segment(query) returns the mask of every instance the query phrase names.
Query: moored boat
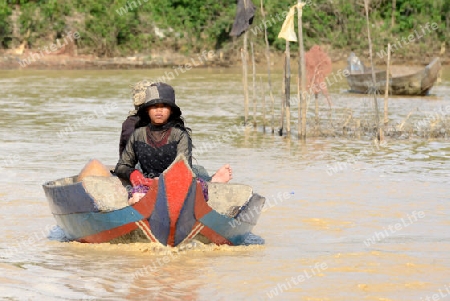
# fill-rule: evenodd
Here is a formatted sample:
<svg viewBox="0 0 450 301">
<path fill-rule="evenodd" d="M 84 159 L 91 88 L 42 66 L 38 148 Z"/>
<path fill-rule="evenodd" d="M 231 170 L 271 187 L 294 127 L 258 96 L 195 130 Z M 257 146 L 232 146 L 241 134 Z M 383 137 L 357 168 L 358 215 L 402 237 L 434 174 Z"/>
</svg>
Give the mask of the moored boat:
<svg viewBox="0 0 450 301">
<path fill-rule="evenodd" d="M 427 95 L 437 80 L 441 67 L 440 57 L 436 57 L 425 67 L 392 66 L 390 69 L 390 73 L 388 87 L 390 95 L 410 95 L 412 96 Z M 360 69 L 355 71 L 349 66 L 347 80 L 350 87 L 350 92 L 367 94 L 368 93 L 373 93 L 375 89 L 372 83 L 372 73 L 370 68 L 357 68 Z M 377 93 L 384 94 L 386 89 L 386 70 L 375 70 L 376 85 L 375 86 Z"/>
<path fill-rule="evenodd" d="M 128 205 L 128 192 L 120 179 L 114 176 L 87 176 L 77 182 L 78 175 L 47 182 L 43 186 L 51 211 L 55 218 L 58 226 L 62 228 L 68 240 L 90 243 L 110 242 L 135 233 L 151 242 L 158 242 L 167 246 L 175 246 L 193 239 L 197 239 L 205 243 L 236 245 L 242 245 L 256 224 L 265 201 L 264 197 L 254 193 L 250 186 L 238 184 L 208 183 L 209 201 L 205 200 L 200 184 L 183 156 L 179 156 L 165 172 L 155 181 L 141 200 L 133 205 Z"/>
</svg>

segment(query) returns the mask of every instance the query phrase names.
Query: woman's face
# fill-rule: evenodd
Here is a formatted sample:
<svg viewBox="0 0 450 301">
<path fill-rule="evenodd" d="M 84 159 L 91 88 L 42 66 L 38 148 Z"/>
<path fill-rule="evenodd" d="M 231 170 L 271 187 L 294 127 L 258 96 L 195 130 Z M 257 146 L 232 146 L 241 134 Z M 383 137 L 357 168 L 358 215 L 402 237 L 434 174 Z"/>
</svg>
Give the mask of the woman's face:
<svg viewBox="0 0 450 301">
<path fill-rule="evenodd" d="M 166 123 L 167 123 L 171 113 L 171 108 L 169 105 L 165 104 L 156 104 L 149 107 L 148 112 L 151 122 L 154 125 L 162 125 Z"/>
</svg>

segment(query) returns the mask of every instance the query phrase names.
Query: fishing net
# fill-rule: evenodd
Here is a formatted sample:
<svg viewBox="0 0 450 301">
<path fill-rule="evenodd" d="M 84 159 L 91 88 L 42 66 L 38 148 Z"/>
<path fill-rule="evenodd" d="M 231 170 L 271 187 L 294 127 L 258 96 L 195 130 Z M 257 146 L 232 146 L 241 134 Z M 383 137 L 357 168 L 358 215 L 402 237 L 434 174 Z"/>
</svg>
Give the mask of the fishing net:
<svg viewBox="0 0 450 301">
<path fill-rule="evenodd" d="M 315 45 L 309 51 L 305 53 L 305 58 L 307 77 L 307 86 L 308 90 L 312 92 L 312 94 L 317 94 L 321 92 L 325 95 L 328 95 L 328 92 L 326 84 L 325 79 L 332 71 L 332 64 L 331 59 L 319 46 Z"/>
</svg>

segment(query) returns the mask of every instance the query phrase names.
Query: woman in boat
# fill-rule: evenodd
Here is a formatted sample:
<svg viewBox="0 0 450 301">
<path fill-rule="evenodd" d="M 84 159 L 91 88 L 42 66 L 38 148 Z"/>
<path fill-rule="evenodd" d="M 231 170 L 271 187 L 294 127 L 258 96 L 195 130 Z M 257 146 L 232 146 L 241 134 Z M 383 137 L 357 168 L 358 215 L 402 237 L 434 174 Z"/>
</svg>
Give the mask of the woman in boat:
<svg viewBox="0 0 450 301">
<path fill-rule="evenodd" d="M 118 176 L 125 179 L 129 179 L 134 188 L 133 192 L 139 195 L 131 199 L 130 204 L 136 201 L 147 191 L 142 190 L 142 186 L 146 187 L 150 186 L 154 178 L 158 177 L 174 160 L 179 154 L 183 154 L 192 168 L 192 142 L 190 134 L 191 130 L 185 126 L 181 111 L 175 102 L 175 93 L 173 88 L 169 85 L 165 83 L 151 83 L 145 90 L 145 98 L 142 104 L 137 106 L 137 115 L 139 119 L 136 125 L 136 129 L 131 135 L 126 145 L 116 166 L 114 173 Z M 227 164 L 220 168 L 212 178 L 211 182 L 227 182 L 231 179 L 232 173 L 230 166 Z M 204 179 L 198 178 L 204 188 L 204 194 L 206 191 L 206 184 Z M 134 167 L 139 163 L 142 172 Z"/>
<path fill-rule="evenodd" d="M 139 117 L 137 113 L 140 106 L 145 103 L 146 96 L 146 92 L 147 88 L 153 84 L 153 82 L 146 80 L 142 80 L 133 85 L 132 86 L 132 99 L 134 107 L 134 110 L 130 111 L 126 119 L 122 124 L 122 128 L 121 133 L 119 144 L 119 159 L 131 135 L 139 124 Z M 209 175 L 206 169 L 202 166 L 193 164 L 192 169 L 196 176 L 201 178 L 206 181 L 219 182 L 228 182 L 231 178 L 231 167 L 227 164 L 223 166 L 212 176 Z"/>
</svg>

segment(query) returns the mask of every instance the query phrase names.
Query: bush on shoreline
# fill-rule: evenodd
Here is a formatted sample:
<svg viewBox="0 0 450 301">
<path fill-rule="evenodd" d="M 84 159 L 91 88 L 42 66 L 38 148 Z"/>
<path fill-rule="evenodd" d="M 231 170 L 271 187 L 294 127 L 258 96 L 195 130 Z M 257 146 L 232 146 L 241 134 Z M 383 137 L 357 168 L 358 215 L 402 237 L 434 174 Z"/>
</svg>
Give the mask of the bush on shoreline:
<svg viewBox="0 0 450 301">
<path fill-rule="evenodd" d="M 148 55 L 162 51 L 178 52 L 186 55 L 204 50 L 221 50 L 233 52 L 240 48 L 242 38 L 233 39 L 229 36 L 233 23 L 236 10 L 236 0 L 131 0 L 117 0 L 113 2 L 106 0 L 43 0 L 39 1 L 23 0 L 8 0 L 0 5 L 0 49 L 15 49 L 21 45 L 26 48 L 35 50 L 64 36 L 70 31 L 78 31 L 81 37 L 76 41 L 79 54 L 91 54 L 101 57 Z M 370 17 L 374 54 L 386 48 L 387 43 L 403 45 L 401 41 L 412 35 L 416 35 L 415 40 L 406 47 L 399 47 L 395 50 L 396 56 L 405 59 L 439 55 L 441 44 L 450 38 L 450 1 L 434 1 L 429 5 L 420 0 L 396 0 L 394 14 L 392 10 L 392 1 L 374 0 L 371 3 L 371 13 Z M 342 52 L 353 51 L 358 53 L 367 52 L 368 47 L 364 8 L 359 1 L 308 1 L 303 13 L 304 34 L 306 50 L 316 44 Z M 285 15 L 291 5 L 297 1 L 277 0 L 265 0 L 265 9 L 269 43 L 274 51 L 284 51 L 284 40 L 276 38 L 284 20 L 280 15 Z M 249 39 L 255 43 L 257 49 L 262 50 L 264 46 L 263 23 L 260 11 L 260 1 L 252 0 L 257 9 L 253 24 L 249 32 Z M 432 30 L 422 31 L 429 24 L 436 24 L 436 28 Z M 295 52 L 297 44 L 292 42 L 292 51 Z M 395 18 L 392 25 L 392 14 Z"/>
</svg>

